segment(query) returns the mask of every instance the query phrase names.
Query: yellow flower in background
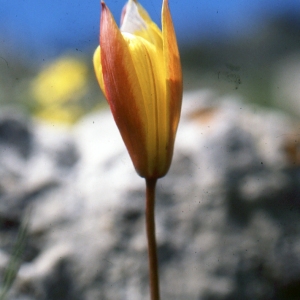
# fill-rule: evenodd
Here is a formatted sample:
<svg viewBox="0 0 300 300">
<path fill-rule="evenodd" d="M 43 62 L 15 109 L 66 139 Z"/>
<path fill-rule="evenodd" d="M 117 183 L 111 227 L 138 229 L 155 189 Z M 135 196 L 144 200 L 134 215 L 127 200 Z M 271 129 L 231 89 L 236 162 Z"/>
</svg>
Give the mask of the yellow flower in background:
<svg viewBox="0 0 300 300">
<path fill-rule="evenodd" d="M 38 110 L 35 114 L 35 116 L 42 120 L 47 121 L 52 123 L 68 125 L 69 124 L 74 124 L 78 119 L 80 117 L 83 115 L 83 110 L 78 106 L 72 105 L 74 106 L 67 106 L 67 107 L 56 105 L 51 105 L 48 107 L 44 107 Z"/>
<path fill-rule="evenodd" d="M 85 63 L 75 58 L 69 57 L 66 56 L 58 59 L 43 68 L 36 78 L 31 82 L 31 91 L 37 104 L 37 110 L 35 115 L 45 120 L 60 123 L 73 123 L 83 112 L 78 103 L 77 103 L 84 94 L 86 92 L 88 80 L 88 69 Z"/>
<path fill-rule="evenodd" d="M 102 10 L 100 28 L 100 44 L 94 55 L 94 67 L 99 84 L 109 104 L 116 123 L 138 174 L 146 178 L 158 178 L 166 175 L 171 163 L 176 133 L 180 115 L 182 96 L 182 74 L 179 53 L 172 21 L 167 0 L 163 0 L 162 15 L 162 30 L 153 22 L 142 6 L 135 1 L 129 0 L 123 11 L 121 29 L 118 28 L 107 6 L 102 1 Z"/>
</svg>

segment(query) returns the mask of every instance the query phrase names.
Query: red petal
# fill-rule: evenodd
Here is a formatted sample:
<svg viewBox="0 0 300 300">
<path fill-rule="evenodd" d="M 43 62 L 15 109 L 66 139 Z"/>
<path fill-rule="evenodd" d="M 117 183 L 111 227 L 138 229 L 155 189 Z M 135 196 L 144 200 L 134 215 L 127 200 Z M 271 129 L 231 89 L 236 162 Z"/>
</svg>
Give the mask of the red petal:
<svg viewBox="0 0 300 300">
<path fill-rule="evenodd" d="M 140 103 L 143 103 L 142 98 L 142 93 L 128 48 L 127 44 L 122 35 L 110 12 L 105 3 L 102 3 L 102 8 L 100 34 L 101 58 L 103 75 L 107 99 L 109 103 L 112 113 L 135 167 L 138 173 L 143 177 L 147 171 L 147 160 L 145 123 L 145 112 L 141 107 Z"/>
</svg>

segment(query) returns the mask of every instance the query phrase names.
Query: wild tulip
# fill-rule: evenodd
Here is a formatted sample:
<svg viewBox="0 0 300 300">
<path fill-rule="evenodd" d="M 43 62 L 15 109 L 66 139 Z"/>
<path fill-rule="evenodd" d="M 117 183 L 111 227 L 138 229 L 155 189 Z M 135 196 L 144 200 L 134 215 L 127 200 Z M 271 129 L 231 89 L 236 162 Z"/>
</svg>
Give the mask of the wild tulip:
<svg viewBox="0 0 300 300">
<path fill-rule="evenodd" d="M 171 163 L 176 133 L 180 116 L 182 96 L 182 76 L 180 60 L 175 34 L 167 0 L 163 0 L 162 13 L 162 30 L 152 21 L 148 14 L 137 1 L 129 0 L 125 6 L 121 18 L 121 28 L 119 29 L 105 2 L 101 2 L 102 9 L 100 25 L 100 45 L 96 50 L 93 58 L 96 75 L 100 86 L 108 102 L 114 118 L 138 175 L 146 179 L 146 227 L 148 243 L 149 271 L 150 292 L 152 300 L 159 300 L 159 283 L 155 231 L 155 188 L 157 179 L 164 176 L 168 171 Z"/>
<path fill-rule="evenodd" d="M 123 11 L 121 28 L 119 29 L 105 3 L 103 1 L 100 28 L 100 45 L 94 53 L 94 65 L 97 78 L 101 88 L 109 104 L 116 123 L 138 174 L 145 178 L 158 178 L 164 176 L 169 169 L 171 163 L 175 138 L 180 115 L 182 95 L 182 76 L 180 60 L 175 34 L 167 0 L 163 0 L 162 15 L 162 32 L 151 19 L 141 5 L 132 0 L 129 0 Z"/>
</svg>

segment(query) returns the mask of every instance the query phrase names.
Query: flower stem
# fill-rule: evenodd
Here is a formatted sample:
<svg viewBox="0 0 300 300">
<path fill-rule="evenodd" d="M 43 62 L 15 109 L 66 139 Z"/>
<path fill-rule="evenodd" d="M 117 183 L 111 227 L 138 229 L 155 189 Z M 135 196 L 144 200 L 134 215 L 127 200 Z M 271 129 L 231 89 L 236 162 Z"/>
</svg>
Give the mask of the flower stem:
<svg viewBox="0 0 300 300">
<path fill-rule="evenodd" d="M 146 226 L 148 245 L 148 253 L 149 275 L 149 283 L 151 298 L 151 300 L 160 300 L 159 287 L 159 276 L 158 272 L 157 251 L 155 231 L 155 190 L 157 179 L 154 179 L 146 179 Z"/>
</svg>

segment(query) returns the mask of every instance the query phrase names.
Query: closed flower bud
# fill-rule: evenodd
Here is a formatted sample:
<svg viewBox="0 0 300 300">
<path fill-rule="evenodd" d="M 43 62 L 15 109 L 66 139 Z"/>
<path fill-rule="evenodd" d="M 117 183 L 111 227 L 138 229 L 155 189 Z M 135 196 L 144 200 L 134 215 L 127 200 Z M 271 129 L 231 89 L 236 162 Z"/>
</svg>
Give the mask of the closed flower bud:
<svg viewBox="0 0 300 300">
<path fill-rule="evenodd" d="M 172 21 L 167 0 L 163 0 L 162 13 L 162 30 L 153 22 L 146 11 L 135 1 L 129 0 L 123 10 L 120 30 L 106 5 L 103 1 L 100 28 L 100 45 L 96 50 L 94 56 L 94 67 L 99 84 L 108 102 L 114 118 L 137 172 L 141 177 L 150 178 L 158 178 L 166 175 L 171 163 L 176 133 L 180 116 L 182 96 L 182 74 L 179 53 Z"/>
</svg>

